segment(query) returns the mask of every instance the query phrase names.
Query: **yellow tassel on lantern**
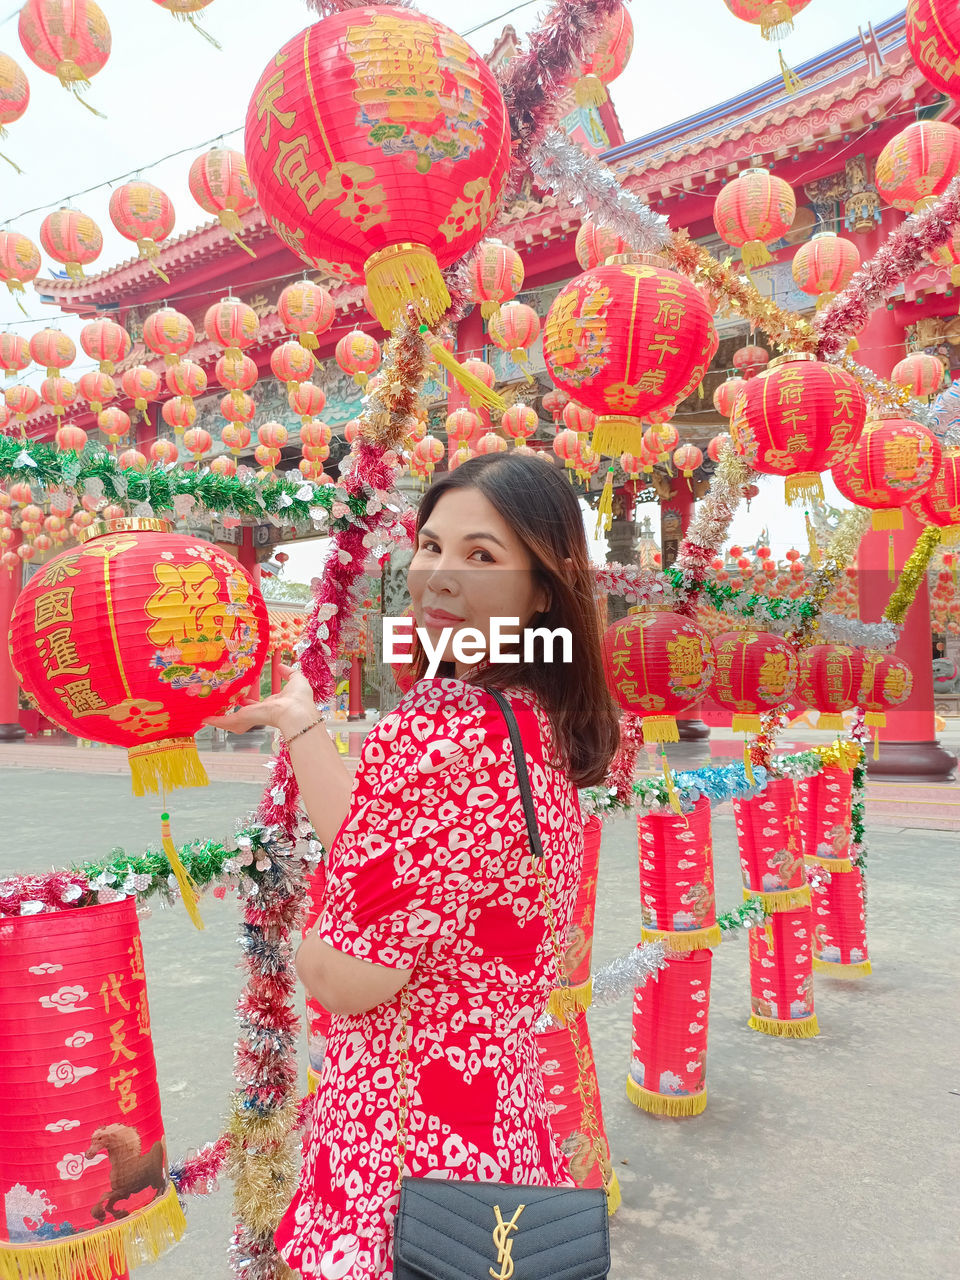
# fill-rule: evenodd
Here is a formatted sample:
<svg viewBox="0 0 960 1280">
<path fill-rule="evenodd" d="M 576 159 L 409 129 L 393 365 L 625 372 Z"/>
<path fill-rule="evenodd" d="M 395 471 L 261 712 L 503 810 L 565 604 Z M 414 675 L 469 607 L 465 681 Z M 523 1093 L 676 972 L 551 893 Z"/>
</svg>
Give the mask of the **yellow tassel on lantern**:
<svg viewBox="0 0 960 1280">
<path fill-rule="evenodd" d="M 676 743 L 680 741 L 677 721 L 673 715 L 655 715 L 653 716 L 644 716 L 642 722 L 642 729 L 645 742 L 657 742 L 661 743 L 670 742 Z"/>
<path fill-rule="evenodd" d="M 184 905 L 191 920 L 198 930 L 204 930 L 205 926 L 198 909 L 199 891 L 180 858 L 171 834 L 169 813 L 163 812 L 161 816 L 161 841 L 163 849 L 179 887 Z"/>
<path fill-rule="evenodd" d="M 381 250 L 366 260 L 364 271 L 371 307 L 384 328 L 392 331 L 405 316 L 408 306 L 412 306 L 420 319 L 430 326 L 439 320 L 451 305 L 451 299 L 435 257 L 425 246 L 414 243 L 400 243 Z"/>
<path fill-rule="evenodd" d="M 152 238 L 140 238 L 136 242 L 141 260 L 147 261 L 156 275 L 166 283 L 171 283 L 167 274 L 156 264 L 155 260 L 159 255 L 160 247 Z"/>
<path fill-rule="evenodd" d="M 809 512 L 805 512 L 805 520 L 808 539 L 808 545 L 811 564 L 815 567 L 820 565 L 822 558 L 819 547 L 817 543 L 815 530 Z"/>
<path fill-rule="evenodd" d="M 872 963 L 868 960 L 853 964 L 845 964 L 830 962 L 814 957 L 812 963 L 813 970 L 825 975 L 841 979 L 852 979 L 872 974 Z"/>
<path fill-rule="evenodd" d="M 745 774 L 750 785 L 755 785 L 755 779 L 753 771 L 749 743 L 745 741 L 743 750 Z"/>
<path fill-rule="evenodd" d="M 748 272 L 772 260 L 772 255 L 764 241 L 757 239 L 746 242 L 741 249 L 741 257 L 744 268 Z"/>
<path fill-rule="evenodd" d="M 847 344 L 845 352 L 846 355 L 851 355 L 859 349 L 860 345 L 856 337 L 851 336 Z"/>
<path fill-rule="evenodd" d="M 893 531 L 901 531 L 904 527 L 903 523 L 902 508 L 897 507 L 872 511 L 872 528 L 874 532 Z"/>
<path fill-rule="evenodd" d="M 762 721 L 759 714 L 753 713 L 748 714 L 740 713 L 735 713 L 732 718 L 732 731 L 735 733 L 760 733 L 762 730 Z"/>
<path fill-rule="evenodd" d="M 0 151 L 0 158 L 8 163 L 21 177 L 24 171 L 11 159 Z"/>
<path fill-rule="evenodd" d="M 599 77 L 593 74 L 589 74 L 578 79 L 575 85 L 575 99 L 579 107 L 598 107 L 607 101 L 608 95 L 605 87 Z"/>
<path fill-rule="evenodd" d="M 785 89 L 790 94 L 794 94 L 800 91 L 803 86 L 803 82 L 799 75 L 787 64 L 783 56 L 782 51 L 778 50 L 779 60 L 781 72 Z"/>
<path fill-rule="evenodd" d="M 820 474 L 815 472 L 803 472 L 786 477 L 784 486 L 785 500 L 788 505 L 799 505 L 813 499 L 823 500 L 824 496 L 822 481 Z"/>
<path fill-rule="evenodd" d="M 639 453 L 639 442 L 642 434 L 638 420 L 631 417 L 619 415 L 605 415 L 599 417 L 593 430 L 591 444 L 595 452 L 612 457 L 616 457 L 625 452 Z"/>
<path fill-rule="evenodd" d="M 842 732 L 845 727 L 844 721 L 842 715 L 835 713 L 820 713 L 818 719 L 817 728 L 837 732 Z"/>
<path fill-rule="evenodd" d="M 143 743 L 128 749 L 128 759 L 131 771 L 134 795 L 142 796 L 148 792 L 158 793 L 162 790 L 197 787 L 208 785 L 209 779 L 197 751 L 195 740 L 191 737 L 178 737 Z"/>
<path fill-rule="evenodd" d="M 226 209 L 219 212 L 218 217 L 221 226 L 228 231 L 237 245 L 253 258 L 257 257 L 256 252 L 247 245 L 239 235 L 242 228 L 242 223 L 237 211 L 230 209 Z"/>
<path fill-rule="evenodd" d="M 816 1014 L 803 1019 L 785 1020 L 765 1017 L 753 1014 L 749 1019 L 748 1025 L 753 1029 L 772 1036 L 787 1038 L 812 1038 L 819 1035 L 819 1029 Z"/>
<path fill-rule="evenodd" d="M 488 320 L 494 317 L 499 317 L 501 308 L 499 300 L 493 299 L 488 299 L 481 302 L 481 314 L 484 320 Z"/>
<path fill-rule="evenodd" d="M 664 1095 L 653 1092 L 636 1083 L 632 1077 L 628 1076 L 626 1088 L 628 1099 L 636 1106 L 650 1113 L 678 1118 L 700 1115 L 707 1107 L 707 1093 L 705 1089 L 698 1093 L 687 1095 Z"/>
<path fill-rule="evenodd" d="M 817 855 L 804 855 L 805 865 L 820 867 L 833 873 L 849 873 L 853 871 L 854 867 L 852 860 L 848 858 L 821 857 Z"/>
<path fill-rule="evenodd" d="M 893 583 L 896 579 L 895 547 L 893 534 L 892 530 L 888 535 L 888 580 Z"/>
<path fill-rule="evenodd" d="M 743 888 L 743 901 L 758 900 L 768 914 L 803 908 L 811 904 L 811 888 L 807 883 L 797 888 L 770 892 L 762 892 Z M 772 928 L 767 926 L 769 945 L 773 948 Z"/>
<path fill-rule="evenodd" d="M 462 389 L 469 395 L 471 403 L 503 413 L 506 409 L 506 404 L 497 393 L 459 363 L 453 354 L 449 352 L 439 339 L 428 333 L 424 335 L 427 348 L 436 362 L 449 373 Z"/>
<path fill-rule="evenodd" d="M 585 1011 L 589 1008 L 592 1002 L 592 978 L 577 986 L 556 988 L 551 993 L 548 1003 L 547 1013 L 565 1023 L 573 1016 Z"/>
<path fill-rule="evenodd" d="M 717 924 L 703 928 L 685 931 L 659 930 L 641 927 L 641 939 L 642 943 L 662 942 L 667 951 L 684 954 L 699 950 L 711 949 L 720 945 L 722 938 L 721 927 Z"/>
<path fill-rule="evenodd" d="M 86 102 L 82 95 L 90 86 L 90 82 L 78 64 L 73 60 L 68 58 L 61 61 L 55 69 L 55 73 L 62 86 L 70 91 L 80 105 L 99 118 L 106 119 L 107 117 Z"/>
<path fill-rule="evenodd" d="M 595 536 L 599 537 L 602 529 L 606 532 L 611 531 L 613 514 L 613 477 L 614 469 L 612 465 L 608 470 L 598 506 Z"/>
</svg>

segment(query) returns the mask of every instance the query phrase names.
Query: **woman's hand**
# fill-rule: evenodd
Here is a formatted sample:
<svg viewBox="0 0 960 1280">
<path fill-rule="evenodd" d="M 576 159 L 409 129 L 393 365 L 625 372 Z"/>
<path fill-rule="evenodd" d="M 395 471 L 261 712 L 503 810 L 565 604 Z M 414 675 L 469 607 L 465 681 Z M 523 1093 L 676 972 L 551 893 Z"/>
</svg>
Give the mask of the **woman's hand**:
<svg viewBox="0 0 960 1280">
<path fill-rule="evenodd" d="M 299 671 L 294 671 L 282 690 L 257 703 L 243 706 L 232 712 L 203 720 L 205 725 L 241 734 L 256 726 L 268 725 L 278 729 L 287 738 L 317 718 L 318 711 L 308 681 Z"/>
</svg>

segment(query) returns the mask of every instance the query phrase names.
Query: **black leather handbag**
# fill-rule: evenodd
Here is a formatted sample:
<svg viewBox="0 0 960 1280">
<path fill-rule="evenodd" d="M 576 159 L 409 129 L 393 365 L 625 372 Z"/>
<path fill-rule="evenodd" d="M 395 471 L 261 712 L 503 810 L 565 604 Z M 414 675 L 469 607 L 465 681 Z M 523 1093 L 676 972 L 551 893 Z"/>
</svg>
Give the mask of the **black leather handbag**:
<svg viewBox="0 0 960 1280">
<path fill-rule="evenodd" d="M 401 997 L 401 1017 L 397 1161 L 400 1198 L 394 1238 L 394 1280 L 557 1280 L 602 1280 L 611 1270 L 607 1191 L 491 1183 L 403 1177 L 409 1109 L 408 1052 L 409 996 L 406 988 Z M 516 719 L 506 698 L 497 691 L 487 690 L 502 709 L 510 735 L 525 816 L 561 986 L 566 981 L 525 757 Z M 578 1036 L 573 1035 L 581 1077 L 579 1094 L 586 1097 L 584 1061 Z M 592 1137 L 602 1171 L 608 1168 L 593 1116 Z"/>
</svg>

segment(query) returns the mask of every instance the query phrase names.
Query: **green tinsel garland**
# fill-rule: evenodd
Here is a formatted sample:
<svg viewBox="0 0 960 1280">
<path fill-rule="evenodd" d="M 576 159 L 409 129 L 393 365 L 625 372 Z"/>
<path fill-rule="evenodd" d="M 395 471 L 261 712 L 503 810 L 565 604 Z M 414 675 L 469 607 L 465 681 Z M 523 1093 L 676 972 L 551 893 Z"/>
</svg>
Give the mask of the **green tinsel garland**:
<svg viewBox="0 0 960 1280">
<path fill-rule="evenodd" d="M 319 485 L 278 472 L 270 476 L 223 476 L 207 468 L 189 471 L 180 466 L 153 464 L 144 471 L 120 467 L 116 457 L 98 445 L 90 445 L 79 454 L 73 451 L 59 451 L 52 445 L 0 436 L 0 481 L 25 481 L 49 488 L 59 488 L 84 496 L 86 481 L 99 481 L 104 497 L 130 508 L 145 503 L 155 512 L 175 510 L 174 498 L 189 495 L 200 508 L 212 513 L 261 522 L 269 515 L 280 517 L 284 524 L 309 523 L 312 519 L 311 509 L 322 508 L 328 516 L 334 502 L 341 501 L 348 507 L 352 516 L 330 520 L 330 531 L 345 530 L 367 514 L 363 496 L 348 496 L 335 485 Z"/>
<path fill-rule="evenodd" d="M 768 917 L 772 914 L 765 909 L 762 898 L 758 896 L 752 896 L 744 901 L 739 907 L 717 916 L 717 924 L 724 933 L 731 932 L 743 928 L 752 928 L 763 924 Z"/>
<path fill-rule="evenodd" d="M 816 604 L 809 597 L 799 601 L 770 597 L 711 581 L 706 579 L 702 586 L 702 592 L 717 610 L 727 613 L 730 605 L 736 605 L 736 615 L 749 618 L 760 612 L 777 621 L 803 620 L 813 616 L 817 610 Z M 685 585 L 684 572 L 674 567 L 670 567 L 663 571 L 675 592 L 683 592 Z"/>
</svg>

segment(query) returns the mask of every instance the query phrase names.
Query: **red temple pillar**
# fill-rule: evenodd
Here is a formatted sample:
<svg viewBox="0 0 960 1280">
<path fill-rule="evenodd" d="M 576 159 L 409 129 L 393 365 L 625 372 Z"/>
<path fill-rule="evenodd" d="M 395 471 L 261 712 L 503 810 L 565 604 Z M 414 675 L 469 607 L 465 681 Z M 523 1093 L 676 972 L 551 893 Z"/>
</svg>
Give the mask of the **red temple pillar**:
<svg viewBox="0 0 960 1280">
<path fill-rule="evenodd" d="M 671 497 L 661 497 L 660 504 L 661 532 L 661 555 L 663 568 L 667 568 L 675 562 L 681 540 L 686 534 L 693 517 L 695 507 L 694 480 L 677 473 L 671 481 Z M 693 707 L 689 716 L 676 718 L 681 741 L 703 741 L 710 737 L 710 729 L 698 716 L 699 707 Z"/>
<path fill-rule="evenodd" d="M 241 530 L 241 541 L 236 551 L 236 557 L 250 575 L 257 589 L 261 589 L 261 573 L 253 538 L 253 528 L 245 525 Z M 260 680 L 259 675 L 242 694 L 242 702 L 260 702 Z"/>
<path fill-rule="evenodd" d="M 358 654 L 352 657 L 349 679 L 349 691 L 348 720 L 364 720 L 365 713 L 363 705 L 362 688 L 363 674 L 362 659 Z"/>
<path fill-rule="evenodd" d="M 25 732 L 19 721 L 18 685 L 10 659 L 5 639 L 8 634 L 13 610 L 22 585 L 22 567 L 20 563 L 13 571 L 0 569 L 0 712 L 0 741 L 12 741 L 24 738 Z M 20 541 L 20 533 L 16 532 L 13 540 L 5 546 L 5 550 L 15 551 Z"/>
</svg>

